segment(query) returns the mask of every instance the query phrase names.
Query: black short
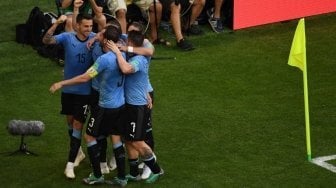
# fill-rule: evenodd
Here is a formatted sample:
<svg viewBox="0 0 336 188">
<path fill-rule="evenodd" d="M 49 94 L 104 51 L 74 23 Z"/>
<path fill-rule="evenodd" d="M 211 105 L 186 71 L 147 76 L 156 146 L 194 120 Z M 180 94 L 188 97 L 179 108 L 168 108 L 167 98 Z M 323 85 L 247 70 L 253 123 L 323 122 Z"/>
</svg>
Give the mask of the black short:
<svg viewBox="0 0 336 188">
<path fill-rule="evenodd" d="M 125 113 L 125 140 L 132 141 L 141 141 L 145 140 L 146 136 L 146 130 L 147 126 L 146 113 L 145 114 L 146 109 L 146 105 L 134 105 L 126 104 Z"/>
<path fill-rule="evenodd" d="M 88 123 L 86 130 L 86 133 L 91 136 L 96 137 L 103 135 L 103 136 L 116 135 L 122 135 L 124 131 L 123 115 L 125 109 L 124 106 L 117 108 L 114 109 L 104 108 L 98 106 L 98 107 L 91 111 L 91 116 Z"/>
<path fill-rule="evenodd" d="M 88 110 L 89 104 L 88 106 L 90 95 L 81 95 L 65 93 L 62 93 L 61 96 L 61 100 L 62 108 L 60 113 L 64 115 L 71 115 L 78 121 L 82 123 L 84 123 L 86 119 L 87 114 L 89 109 Z"/>
<path fill-rule="evenodd" d="M 91 107 L 95 107 L 98 106 L 99 98 L 99 93 L 96 89 L 92 88 L 91 89 L 90 101 L 89 103 Z"/>
</svg>

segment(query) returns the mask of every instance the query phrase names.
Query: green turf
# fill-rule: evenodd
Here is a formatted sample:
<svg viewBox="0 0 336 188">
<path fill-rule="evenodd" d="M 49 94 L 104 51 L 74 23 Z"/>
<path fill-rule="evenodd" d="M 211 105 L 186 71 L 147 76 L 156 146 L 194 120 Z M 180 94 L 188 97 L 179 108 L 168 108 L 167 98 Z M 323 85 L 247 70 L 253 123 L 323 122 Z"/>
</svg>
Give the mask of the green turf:
<svg viewBox="0 0 336 188">
<path fill-rule="evenodd" d="M 191 52 L 181 52 L 174 47 L 174 38 L 168 33 L 163 34 L 173 43 L 172 47 L 157 47 L 155 57 L 176 57 L 176 60 L 152 60 L 150 73 L 151 81 L 155 89 L 155 102 L 153 118 L 157 157 L 166 174 L 153 186 L 142 183 L 131 183 L 128 187 L 332 187 L 336 184 L 335 174 L 308 162 L 306 152 L 302 73 L 299 69 L 287 65 L 288 56 L 297 21 L 272 24 L 219 34 L 211 32 L 208 25 L 202 27 L 207 33 L 203 36 L 189 38 L 198 49 Z M 6 129 L 9 119 L 40 120 L 46 124 L 45 132 L 39 137 L 27 137 L 26 141 L 30 150 L 37 152 L 39 156 L 0 156 L 1 187 L 82 187 L 81 179 L 87 176 L 90 171 L 88 159 L 76 170 L 76 181 L 66 180 L 63 173 L 67 157 L 68 141 L 64 117 L 59 115 L 60 103 L 60 94 L 51 95 L 48 91 L 49 86 L 62 78 L 62 69 L 53 62 L 38 56 L 32 48 L 15 43 L 15 24 L 24 23 L 34 5 L 40 6 L 42 10 L 56 12 L 53 1 L 1 1 L 0 38 L 0 115 L 0 122 L 3 127 L 0 131 L 0 152 L 9 152 L 18 149 L 20 137 L 10 136 Z M 336 106 L 335 93 L 336 34 L 336 13 L 306 18 L 307 54 L 312 153 L 314 157 L 332 155 L 336 152 L 335 128 L 336 118 L 334 111 Z M 107 178 L 112 178 L 116 172 L 112 172 Z"/>
</svg>

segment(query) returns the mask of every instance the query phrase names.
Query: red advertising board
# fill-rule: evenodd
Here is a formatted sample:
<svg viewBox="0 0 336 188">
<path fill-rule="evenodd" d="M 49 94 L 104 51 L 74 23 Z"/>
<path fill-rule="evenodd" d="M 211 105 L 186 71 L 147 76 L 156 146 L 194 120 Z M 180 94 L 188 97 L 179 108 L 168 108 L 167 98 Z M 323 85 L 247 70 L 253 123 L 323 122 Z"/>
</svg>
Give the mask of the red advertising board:
<svg viewBox="0 0 336 188">
<path fill-rule="evenodd" d="M 336 12 L 336 0 L 234 0 L 233 30 L 270 23 L 271 23 L 305 17 L 315 15 L 333 12 Z"/>
</svg>

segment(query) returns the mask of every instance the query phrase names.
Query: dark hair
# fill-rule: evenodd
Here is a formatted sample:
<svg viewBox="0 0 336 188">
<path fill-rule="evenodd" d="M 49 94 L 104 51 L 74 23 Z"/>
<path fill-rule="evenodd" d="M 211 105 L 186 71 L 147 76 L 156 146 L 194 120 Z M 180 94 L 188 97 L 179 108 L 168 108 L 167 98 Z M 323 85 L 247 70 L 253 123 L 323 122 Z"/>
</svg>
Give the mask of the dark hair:
<svg viewBox="0 0 336 188">
<path fill-rule="evenodd" d="M 93 20 L 93 17 L 92 16 L 88 14 L 83 14 L 81 13 L 77 15 L 76 20 L 77 23 L 82 23 L 80 22 L 84 19 L 89 20 Z"/>
<path fill-rule="evenodd" d="M 103 36 L 104 36 L 104 38 L 108 40 L 112 40 L 113 42 L 117 42 L 119 39 L 121 35 L 121 29 L 116 27 L 117 26 L 112 25 L 108 25 L 110 26 L 107 26 Z"/>
<path fill-rule="evenodd" d="M 143 45 L 144 37 L 144 36 L 141 31 L 137 31 L 133 30 L 129 32 L 128 35 L 128 40 L 132 42 L 135 47 L 141 47 Z"/>
<path fill-rule="evenodd" d="M 139 31 L 143 33 L 144 27 L 140 22 L 139 22 L 133 21 L 135 22 L 132 22 L 128 25 L 127 29 L 127 31 L 130 26 L 134 26 L 134 27 L 138 28 Z"/>
<path fill-rule="evenodd" d="M 108 20 L 106 23 L 107 27 L 109 25 L 113 25 L 121 29 L 121 27 L 120 22 L 116 19 L 110 19 L 112 20 Z"/>
</svg>

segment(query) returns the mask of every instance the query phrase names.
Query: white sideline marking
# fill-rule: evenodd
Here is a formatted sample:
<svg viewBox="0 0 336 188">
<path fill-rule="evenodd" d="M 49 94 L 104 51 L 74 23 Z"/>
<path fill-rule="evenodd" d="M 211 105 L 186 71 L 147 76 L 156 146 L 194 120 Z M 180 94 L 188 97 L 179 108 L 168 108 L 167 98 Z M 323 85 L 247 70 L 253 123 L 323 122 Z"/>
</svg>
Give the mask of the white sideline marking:
<svg viewBox="0 0 336 188">
<path fill-rule="evenodd" d="M 312 159 L 312 161 L 311 162 L 324 168 L 335 173 L 336 173 L 336 166 L 333 165 L 326 162 L 327 161 L 336 159 L 336 155 L 333 155 L 329 156 L 325 156 Z"/>
</svg>

